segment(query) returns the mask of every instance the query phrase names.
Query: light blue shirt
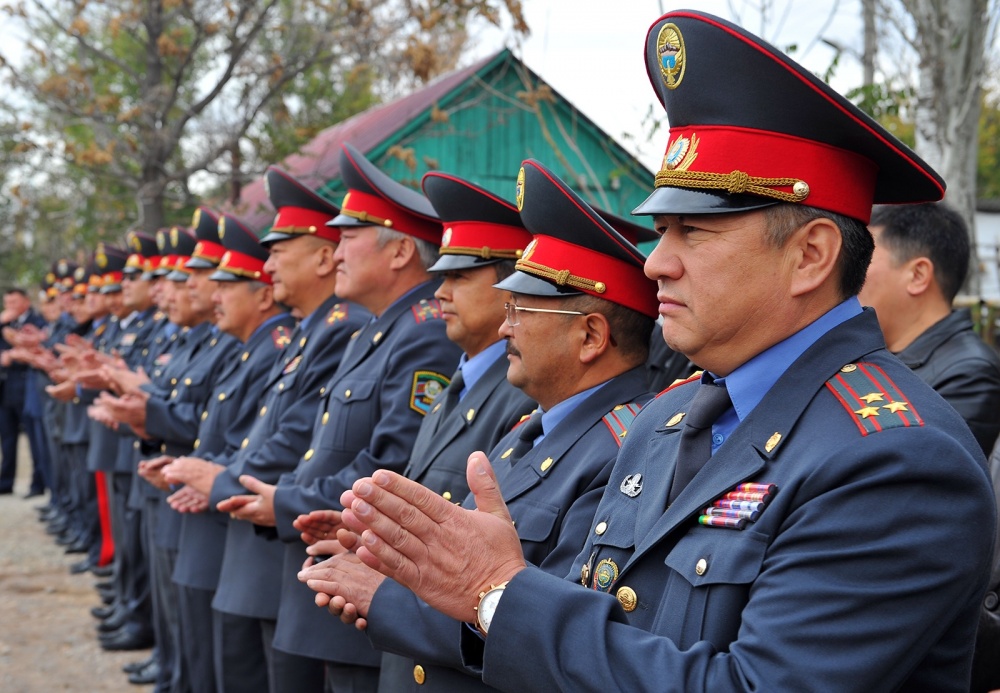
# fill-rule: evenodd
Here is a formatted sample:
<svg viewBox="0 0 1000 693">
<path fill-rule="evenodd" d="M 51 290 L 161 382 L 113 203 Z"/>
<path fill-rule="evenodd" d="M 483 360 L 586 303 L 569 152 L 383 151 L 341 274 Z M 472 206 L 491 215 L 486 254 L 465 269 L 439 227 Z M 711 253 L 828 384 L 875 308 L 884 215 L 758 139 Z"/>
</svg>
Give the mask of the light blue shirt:
<svg viewBox="0 0 1000 693">
<path fill-rule="evenodd" d="M 716 451 L 739 424 L 747 417 L 790 366 L 810 347 L 824 335 L 835 327 L 860 314 L 863 310 L 857 297 L 851 297 L 829 311 L 808 326 L 750 359 L 724 378 L 718 378 L 708 373 L 702 375 L 702 381 L 725 385 L 733 404 L 712 426 L 712 454 Z"/>
<path fill-rule="evenodd" d="M 506 352 L 506 340 L 499 340 L 488 347 L 472 358 L 463 353 L 460 359 L 459 365 L 464 381 L 464 386 L 459 395 L 459 402 L 464 397 L 492 365 L 496 361 Z"/>
<path fill-rule="evenodd" d="M 548 434 L 565 419 L 585 400 L 606 383 L 602 383 L 587 390 L 575 394 L 557 404 L 547 411 L 539 408 L 542 412 L 542 434 L 533 441 L 533 447 L 538 445 L 544 438 Z"/>
</svg>

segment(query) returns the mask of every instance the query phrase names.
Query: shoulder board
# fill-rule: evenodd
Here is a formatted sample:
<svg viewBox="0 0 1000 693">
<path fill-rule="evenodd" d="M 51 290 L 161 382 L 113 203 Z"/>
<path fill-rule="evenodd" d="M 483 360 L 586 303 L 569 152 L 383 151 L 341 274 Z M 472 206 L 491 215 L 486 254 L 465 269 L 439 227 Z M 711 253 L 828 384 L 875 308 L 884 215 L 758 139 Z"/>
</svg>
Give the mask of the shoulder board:
<svg viewBox="0 0 1000 693">
<path fill-rule="evenodd" d="M 611 432 L 618 446 L 620 447 L 632 423 L 643 405 L 633 401 L 632 403 L 620 404 L 616 406 L 601 419 Z"/>
<path fill-rule="evenodd" d="M 842 405 L 855 422 L 862 436 L 891 428 L 923 426 L 924 422 L 910 402 L 878 364 L 859 362 L 845 365 L 826 383 L 826 387 Z"/>
<path fill-rule="evenodd" d="M 424 299 L 411 307 L 414 317 L 416 323 L 422 323 L 432 319 L 441 319 L 442 313 L 440 302 L 435 299 Z"/>
<path fill-rule="evenodd" d="M 326 324 L 331 325 L 344 320 L 348 317 L 349 304 L 345 303 L 335 303 L 326 319 Z"/>
<path fill-rule="evenodd" d="M 279 326 L 272 330 L 271 334 L 274 346 L 278 349 L 282 349 L 291 342 L 291 332 L 284 326 Z"/>
<path fill-rule="evenodd" d="M 690 376 L 684 379 L 678 379 L 665 389 L 656 395 L 656 399 L 675 388 L 695 381 L 700 379 L 704 371 L 699 370 L 696 371 Z"/>
</svg>

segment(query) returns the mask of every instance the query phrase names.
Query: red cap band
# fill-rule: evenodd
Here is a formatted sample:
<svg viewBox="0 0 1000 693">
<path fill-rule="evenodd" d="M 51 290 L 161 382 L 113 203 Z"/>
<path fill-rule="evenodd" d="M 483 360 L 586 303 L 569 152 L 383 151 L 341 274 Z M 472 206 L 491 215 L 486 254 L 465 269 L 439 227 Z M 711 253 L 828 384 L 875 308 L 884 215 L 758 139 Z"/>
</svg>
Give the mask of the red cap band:
<svg viewBox="0 0 1000 693">
<path fill-rule="evenodd" d="M 551 236 L 536 235 L 515 265 L 517 270 L 546 280 L 561 286 L 566 286 L 629 308 L 648 316 L 656 317 L 659 305 L 656 297 L 656 284 L 645 276 L 642 268 L 610 256 Z"/>
<path fill-rule="evenodd" d="M 473 256 L 485 259 L 517 259 L 533 237 L 523 228 L 501 224 L 477 221 L 449 222 L 442 235 L 440 254 L 447 254 Z"/>
<path fill-rule="evenodd" d="M 237 251 L 228 250 L 222 257 L 217 270 L 228 272 L 236 276 L 272 284 L 272 277 L 264 271 L 264 261 Z"/>
<path fill-rule="evenodd" d="M 422 239 L 439 247 L 443 231 L 441 223 L 423 219 L 381 197 L 351 189 L 345 196 L 341 205 L 341 213 L 363 222 L 392 229 Z"/>
<path fill-rule="evenodd" d="M 204 260 L 213 264 L 218 264 L 221 258 L 225 252 L 225 248 L 221 245 L 211 241 L 199 240 L 196 245 L 193 252 L 192 257 Z"/>
</svg>

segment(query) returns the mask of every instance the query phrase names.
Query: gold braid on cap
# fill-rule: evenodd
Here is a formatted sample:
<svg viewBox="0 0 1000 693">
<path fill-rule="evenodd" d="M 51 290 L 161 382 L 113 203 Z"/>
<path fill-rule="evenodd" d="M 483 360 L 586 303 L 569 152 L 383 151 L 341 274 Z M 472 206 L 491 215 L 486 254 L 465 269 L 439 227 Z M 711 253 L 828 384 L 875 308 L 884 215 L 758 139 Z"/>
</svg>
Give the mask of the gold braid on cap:
<svg viewBox="0 0 1000 693">
<path fill-rule="evenodd" d="M 606 292 L 606 286 L 604 282 L 589 279 L 571 274 L 570 270 L 556 270 L 525 259 L 519 259 L 515 265 L 515 269 L 552 281 L 559 286 L 570 286 L 578 289 L 602 293 Z"/>
<path fill-rule="evenodd" d="M 802 202 L 809 194 L 809 187 L 806 182 L 795 178 L 769 178 L 755 177 L 741 171 L 735 170 L 728 174 L 680 170 L 661 169 L 655 176 L 655 187 L 673 187 L 722 190 L 730 194 L 740 194 L 747 193 L 786 202 Z M 779 187 L 792 187 L 793 193 L 773 189 Z"/>
<path fill-rule="evenodd" d="M 364 223 L 383 226 L 387 228 L 392 228 L 393 222 L 389 219 L 385 219 L 371 215 L 364 211 L 354 211 L 341 208 L 340 213 L 359 220 Z M 346 202 L 346 196 L 344 201 Z"/>
<path fill-rule="evenodd" d="M 263 274 L 259 271 L 255 271 L 231 266 L 226 266 L 222 267 L 219 267 L 220 270 L 239 277 L 254 280 L 259 280 Z"/>
<path fill-rule="evenodd" d="M 485 260 L 494 259 L 517 259 L 522 255 L 522 250 L 509 250 L 493 249 L 489 247 L 442 246 L 439 251 L 441 255 L 449 254 L 469 256 L 477 256 Z"/>
</svg>

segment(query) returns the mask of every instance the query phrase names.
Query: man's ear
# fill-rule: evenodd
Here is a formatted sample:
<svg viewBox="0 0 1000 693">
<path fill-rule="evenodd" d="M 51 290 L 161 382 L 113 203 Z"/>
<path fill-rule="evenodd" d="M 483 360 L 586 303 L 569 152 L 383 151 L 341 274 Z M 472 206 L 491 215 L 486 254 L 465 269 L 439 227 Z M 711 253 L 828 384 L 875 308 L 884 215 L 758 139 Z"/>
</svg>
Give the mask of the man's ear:
<svg viewBox="0 0 1000 693">
<path fill-rule="evenodd" d="M 582 340 L 580 344 L 580 362 L 587 364 L 591 363 L 608 350 L 613 344 L 612 340 L 611 327 L 606 317 L 600 313 L 592 313 L 583 317 L 580 322 L 582 326 Z"/>
<path fill-rule="evenodd" d="M 394 270 L 399 270 L 406 267 L 417 253 L 416 245 L 413 238 L 408 235 L 402 237 L 389 242 L 394 249 L 390 262 L 390 268 Z"/>
<path fill-rule="evenodd" d="M 317 277 L 324 278 L 328 277 L 334 273 L 337 265 L 333 258 L 337 247 L 329 243 L 322 242 L 315 252 L 316 265 L 315 263 Z"/>
<path fill-rule="evenodd" d="M 792 297 L 805 295 L 821 287 L 835 271 L 842 246 L 842 236 L 839 228 L 831 219 L 819 218 L 809 222 L 797 230 L 786 243 L 787 258 L 792 263 L 790 289 Z"/>
<path fill-rule="evenodd" d="M 909 295 L 916 296 L 924 294 L 932 287 L 936 285 L 935 281 L 934 268 L 933 262 L 928 257 L 916 257 L 906 263 L 906 268 L 909 274 L 906 288 Z"/>
</svg>

